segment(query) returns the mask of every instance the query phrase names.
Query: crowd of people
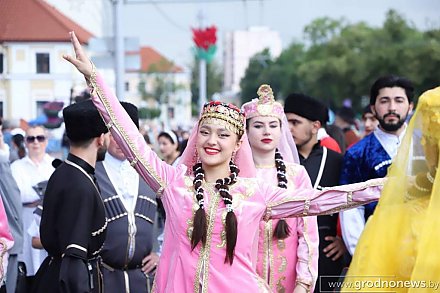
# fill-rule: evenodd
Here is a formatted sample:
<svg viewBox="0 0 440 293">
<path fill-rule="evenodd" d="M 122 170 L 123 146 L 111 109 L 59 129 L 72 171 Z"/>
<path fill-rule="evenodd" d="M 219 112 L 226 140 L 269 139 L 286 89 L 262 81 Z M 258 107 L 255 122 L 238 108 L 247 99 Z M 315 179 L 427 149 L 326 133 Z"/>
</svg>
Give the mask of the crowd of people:
<svg viewBox="0 0 440 293">
<path fill-rule="evenodd" d="M 365 279 L 372 282 L 382 276 L 393 276 L 395 281 L 417 280 L 434 281 L 439 279 L 439 257 L 430 257 L 438 241 L 429 236 L 438 228 L 435 208 L 437 203 L 436 172 L 439 163 L 438 142 L 440 89 L 423 94 L 414 115 L 413 85 L 407 78 L 391 75 L 380 77 L 371 85 L 370 102 L 361 115 L 362 127 L 357 126 L 356 115 L 350 107 L 342 107 L 335 112 L 334 123 L 329 124 L 329 109 L 317 99 L 302 93 L 291 93 L 281 105 L 269 85 L 260 85 L 255 98 L 240 107 L 218 101 L 205 103 L 194 129 L 186 132 L 163 129 L 152 137 L 140 131 L 138 111 L 134 105 L 117 99 L 83 51 L 75 35 L 71 33 L 75 56 L 64 56 L 85 78 L 91 90 L 90 97 L 63 108 L 63 115 L 69 151 L 61 160 L 47 154 L 48 132 L 43 126 L 32 126 L 11 136 L 10 145 L 5 144 L 0 130 L 0 273 L 3 292 L 249 292 L 323 292 L 347 290 L 341 280 L 353 282 Z M 393 289 L 383 286 L 355 289 L 385 291 Z"/>
</svg>

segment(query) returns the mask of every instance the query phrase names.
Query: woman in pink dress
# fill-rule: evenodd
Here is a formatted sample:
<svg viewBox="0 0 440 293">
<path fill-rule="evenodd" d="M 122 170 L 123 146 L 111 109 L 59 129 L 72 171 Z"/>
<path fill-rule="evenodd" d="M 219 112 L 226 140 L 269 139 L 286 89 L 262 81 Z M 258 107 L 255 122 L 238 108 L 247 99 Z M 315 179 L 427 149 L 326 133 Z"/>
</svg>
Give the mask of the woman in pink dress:
<svg viewBox="0 0 440 293">
<path fill-rule="evenodd" d="M 115 96 L 105 83 L 83 51 L 75 35 L 71 33 L 72 42 L 77 57 L 63 56 L 84 75 L 93 91 L 93 100 L 109 129 L 131 164 L 154 190 L 161 196 L 167 216 L 164 244 L 155 279 L 154 292 L 270 292 L 268 286 L 256 273 L 254 263 L 258 240 L 259 223 L 261 219 L 295 217 L 331 213 L 370 202 L 378 199 L 383 183 L 381 179 L 362 183 L 331 188 L 320 191 L 308 189 L 288 190 L 257 181 L 249 144 L 245 132 L 245 118 L 243 113 L 234 105 L 218 102 L 211 102 L 204 105 L 201 115 L 192 132 L 178 167 L 167 165 L 149 148 L 144 139 Z"/>
<path fill-rule="evenodd" d="M 261 221 L 260 226 L 258 250 L 257 272 L 269 285 L 273 292 L 281 292 L 294 293 L 313 291 L 314 284 L 317 276 L 319 237 L 316 217 L 306 217 L 302 218 L 272 219 L 266 221 Z M 257 92 L 259 97 L 243 105 L 242 109 L 247 117 L 246 130 L 256 168 L 257 178 L 273 185 L 292 190 L 303 188 L 312 188 L 310 179 L 304 167 L 300 165 L 297 150 L 287 124 L 287 120 L 285 116 L 283 106 L 274 100 L 273 93 L 269 85 L 261 85 Z"/>
<path fill-rule="evenodd" d="M 7 251 L 12 247 L 14 242 L 8 226 L 8 221 L 4 207 L 3 202 L 0 196 L 0 287 L 2 286 L 5 280 L 7 266 L 8 264 L 8 255 Z"/>
</svg>

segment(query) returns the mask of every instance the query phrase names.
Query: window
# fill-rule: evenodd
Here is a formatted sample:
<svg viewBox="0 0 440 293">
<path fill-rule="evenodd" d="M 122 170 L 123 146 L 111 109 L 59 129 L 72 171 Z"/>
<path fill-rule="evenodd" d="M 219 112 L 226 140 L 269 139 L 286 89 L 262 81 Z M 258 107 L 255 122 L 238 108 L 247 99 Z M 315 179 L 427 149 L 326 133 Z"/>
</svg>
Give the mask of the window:
<svg viewBox="0 0 440 293">
<path fill-rule="evenodd" d="M 2 59 L 4 59 L 3 55 L 4 57 L 3 53 L 0 53 L 0 74 L 2 74 L 4 70 L 4 60 Z"/>
<path fill-rule="evenodd" d="M 40 116 L 44 115 L 44 108 L 43 110 L 44 105 L 49 101 L 37 101 L 36 104 L 36 117 L 40 117 Z"/>
<path fill-rule="evenodd" d="M 50 67 L 49 54 L 47 53 L 37 53 L 36 56 L 36 65 L 37 71 L 35 72 L 42 74 L 50 73 L 49 69 Z"/>
</svg>

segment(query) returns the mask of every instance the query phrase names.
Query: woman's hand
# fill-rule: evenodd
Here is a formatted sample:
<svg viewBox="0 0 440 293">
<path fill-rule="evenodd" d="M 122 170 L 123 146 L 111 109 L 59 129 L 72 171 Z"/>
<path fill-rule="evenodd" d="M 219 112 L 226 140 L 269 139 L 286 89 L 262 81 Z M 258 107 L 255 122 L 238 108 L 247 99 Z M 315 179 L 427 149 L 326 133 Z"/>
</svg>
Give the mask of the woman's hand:
<svg viewBox="0 0 440 293">
<path fill-rule="evenodd" d="M 69 32 L 69 33 L 74 50 L 75 54 L 75 58 L 69 55 L 63 55 L 63 58 L 68 61 L 76 67 L 78 71 L 80 71 L 85 77 L 88 81 L 92 74 L 93 68 L 91 61 L 89 59 L 84 52 L 83 49 L 74 32 L 72 31 L 73 32 Z"/>
</svg>

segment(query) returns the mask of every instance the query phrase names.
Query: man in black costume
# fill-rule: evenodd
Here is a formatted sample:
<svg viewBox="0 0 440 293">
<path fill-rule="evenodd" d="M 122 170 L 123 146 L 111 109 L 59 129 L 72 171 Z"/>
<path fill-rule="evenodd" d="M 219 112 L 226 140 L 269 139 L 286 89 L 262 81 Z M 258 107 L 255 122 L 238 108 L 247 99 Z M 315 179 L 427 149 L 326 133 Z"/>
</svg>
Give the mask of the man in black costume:
<svg viewBox="0 0 440 293">
<path fill-rule="evenodd" d="M 98 256 L 104 242 L 106 233 L 107 221 L 104 208 L 94 174 L 96 161 L 103 160 L 109 143 L 109 137 L 108 130 L 101 117 L 91 100 L 76 103 L 65 108 L 63 112 L 67 136 L 70 141 L 70 152 L 65 162 L 60 165 L 49 179 L 43 204 L 43 209 L 40 230 L 41 241 L 49 256 L 45 260 L 37 273 L 33 292 L 102 292 L 102 287 L 98 265 Z"/>
<path fill-rule="evenodd" d="M 313 185 L 317 189 L 338 185 L 340 172 L 342 164 L 342 155 L 320 145 L 320 142 L 317 137 L 318 130 L 327 122 L 328 118 L 327 108 L 320 102 L 313 98 L 303 94 L 299 94 L 293 93 L 286 98 L 284 108 L 291 132 L 297 145 L 300 162 L 306 169 Z M 336 282 L 343 268 L 343 255 L 347 251 L 341 237 L 337 236 L 337 231 L 338 213 L 317 217 L 320 241 L 319 246 L 318 279 L 315 288 L 315 292 L 332 291 L 334 288 L 329 287 L 329 282 L 333 281 Z"/>
<path fill-rule="evenodd" d="M 157 253 L 153 252 L 153 245 L 157 242 L 153 227 L 157 209 L 156 194 L 130 165 L 124 154 L 110 134 L 110 142 L 105 160 L 96 164 L 96 175 L 101 191 L 101 196 L 103 200 L 108 220 L 107 237 L 100 254 L 101 258 L 101 271 L 103 276 L 104 288 L 104 293 L 137 292 L 150 292 L 154 275 L 150 272 L 155 270 L 159 257 Z M 138 109 L 132 104 L 125 102 L 120 102 L 133 121 L 139 128 Z"/>
</svg>

